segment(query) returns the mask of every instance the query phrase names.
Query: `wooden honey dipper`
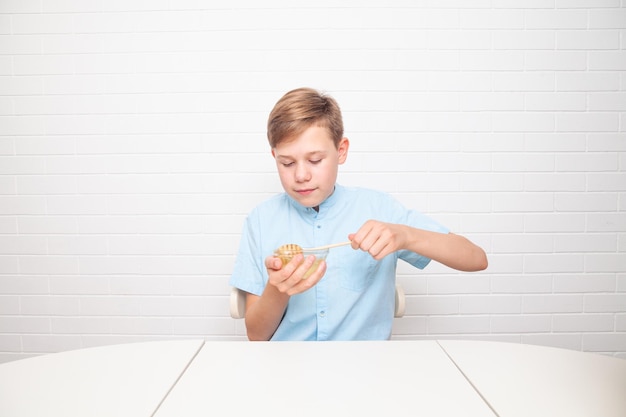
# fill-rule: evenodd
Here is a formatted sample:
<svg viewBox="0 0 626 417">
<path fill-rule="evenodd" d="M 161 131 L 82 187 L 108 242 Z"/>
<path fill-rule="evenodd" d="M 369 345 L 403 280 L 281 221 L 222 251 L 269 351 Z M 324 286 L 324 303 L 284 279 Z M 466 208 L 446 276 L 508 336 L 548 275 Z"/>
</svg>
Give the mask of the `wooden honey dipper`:
<svg viewBox="0 0 626 417">
<path fill-rule="evenodd" d="M 349 241 L 345 242 L 337 243 L 311 248 L 303 248 L 296 244 L 286 244 L 281 246 L 275 250 L 274 255 L 280 258 L 284 264 L 288 263 L 296 254 L 315 251 L 319 251 L 333 248 L 343 246 L 349 245 L 352 243 Z"/>
</svg>

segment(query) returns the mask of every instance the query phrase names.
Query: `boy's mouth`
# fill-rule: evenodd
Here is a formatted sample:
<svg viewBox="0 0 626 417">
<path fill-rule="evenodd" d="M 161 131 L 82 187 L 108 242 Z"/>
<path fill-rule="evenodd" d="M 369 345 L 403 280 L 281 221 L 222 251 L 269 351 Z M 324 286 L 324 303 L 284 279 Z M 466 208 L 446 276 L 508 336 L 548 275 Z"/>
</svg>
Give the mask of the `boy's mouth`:
<svg viewBox="0 0 626 417">
<path fill-rule="evenodd" d="M 307 196 L 314 192 L 316 190 L 314 189 L 298 189 L 300 190 L 296 190 L 296 194 L 297 193 L 302 196 Z"/>
</svg>

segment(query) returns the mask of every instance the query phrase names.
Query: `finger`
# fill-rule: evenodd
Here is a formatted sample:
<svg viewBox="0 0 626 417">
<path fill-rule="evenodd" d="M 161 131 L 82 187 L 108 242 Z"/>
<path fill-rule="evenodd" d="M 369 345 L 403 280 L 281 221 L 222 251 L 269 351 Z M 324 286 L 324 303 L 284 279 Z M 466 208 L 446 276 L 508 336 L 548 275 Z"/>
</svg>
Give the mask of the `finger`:
<svg viewBox="0 0 626 417">
<path fill-rule="evenodd" d="M 287 293 L 291 295 L 304 292 L 308 290 L 317 284 L 323 277 L 327 269 L 327 265 L 325 261 L 321 260 L 315 268 L 315 270 L 302 279 L 291 288 Z"/>
<path fill-rule="evenodd" d="M 362 243 L 368 232 L 369 231 L 365 229 L 363 225 L 357 232 L 351 235 L 350 239 L 351 243 L 351 247 L 354 249 L 362 249 Z"/>
<path fill-rule="evenodd" d="M 368 248 L 367 250 L 369 254 L 375 258 L 381 254 L 389 245 L 389 241 L 384 231 L 379 231 L 379 234 L 375 235 L 375 239 L 373 235 L 371 241 L 368 241 Z"/>
<path fill-rule="evenodd" d="M 288 282 L 292 276 L 294 272 L 303 261 L 303 255 L 298 254 L 293 257 L 289 263 L 283 265 L 281 258 L 275 258 L 277 262 L 278 269 L 274 270 L 268 269 L 268 273 L 270 274 L 269 281 L 281 292 L 286 292 L 293 284 Z"/>
<path fill-rule="evenodd" d="M 387 244 L 388 245 L 382 246 L 379 248 L 381 249 L 375 248 L 370 249 L 369 254 L 376 260 L 380 260 L 389 254 L 393 252 L 393 247 L 392 249 L 391 245 Z"/>
<path fill-rule="evenodd" d="M 309 275 L 309 271 L 314 265 L 316 259 L 314 255 L 308 255 L 298 267 L 292 276 L 296 280 L 301 280 L 305 278 Z"/>
<path fill-rule="evenodd" d="M 378 239 L 381 232 L 381 226 L 380 222 L 369 220 L 364 223 L 355 235 L 354 239 L 357 243 L 356 247 L 364 251 L 369 252 L 370 248 L 375 244 Z"/>
<path fill-rule="evenodd" d="M 352 233 L 348 235 L 348 240 L 351 242 L 351 246 L 353 250 L 359 249 L 359 244 L 357 240 L 356 239 L 356 233 Z"/>
<path fill-rule="evenodd" d="M 284 268 L 285 279 L 277 287 L 280 291 L 291 295 L 299 291 L 293 289 L 293 287 L 297 286 L 308 270 L 313 264 L 315 257 L 311 255 L 308 258 L 304 259 L 303 255 L 299 254 L 294 257 Z"/>
<path fill-rule="evenodd" d="M 282 270 L 282 276 L 285 281 L 291 279 L 297 270 L 304 261 L 304 256 L 301 254 L 296 254 L 287 264 L 283 265 Z"/>
<path fill-rule="evenodd" d="M 302 268 L 309 268 L 313 263 L 313 261 L 309 259 L 304 259 L 303 255 L 295 255 L 283 269 L 282 274 L 282 281 L 277 284 L 276 287 L 279 291 L 291 295 L 298 293 L 293 289 L 302 279 L 303 274 L 308 270 Z"/>
<path fill-rule="evenodd" d="M 310 270 L 312 269 L 314 264 L 315 258 L 313 255 L 309 255 L 294 271 L 289 278 L 290 286 L 296 286 L 309 275 Z"/>
<path fill-rule="evenodd" d="M 282 267 L 282 262 L 279 257 L 272 256 L 268 256 L 265 260 L 265 265 L 267 269 L 276 270 L 280 270 Z"/>
<path fill-rule="evenodd" d="M 360 249 L 367 252 L 372 253 L 373 249 L 375 251 L 377 250 L 376 245 L 380 246 L 379 242 L 381 237 L 380 235 L 381 231 L 375 228 L 373 228 L 368 230 L 366 235 L 363 238 L 360 243 Z"/>
</svg>

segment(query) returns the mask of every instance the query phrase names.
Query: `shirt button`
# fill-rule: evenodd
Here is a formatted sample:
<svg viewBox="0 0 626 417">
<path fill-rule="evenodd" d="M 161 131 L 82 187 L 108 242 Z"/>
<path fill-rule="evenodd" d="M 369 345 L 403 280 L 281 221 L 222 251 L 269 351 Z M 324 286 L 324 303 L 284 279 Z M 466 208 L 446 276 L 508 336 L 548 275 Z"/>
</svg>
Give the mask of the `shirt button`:
<svg viewBox="0 0 626 417">
<path fill-rule="evenodd" d="M 320 311 L 320 317 L 325 317 L 325 311 Z"/>
<path fill-rule="evenodd" d="M 321 225 L 317 225 L 317 228 L 320 229 L 321 229 Z"/>
</svg>

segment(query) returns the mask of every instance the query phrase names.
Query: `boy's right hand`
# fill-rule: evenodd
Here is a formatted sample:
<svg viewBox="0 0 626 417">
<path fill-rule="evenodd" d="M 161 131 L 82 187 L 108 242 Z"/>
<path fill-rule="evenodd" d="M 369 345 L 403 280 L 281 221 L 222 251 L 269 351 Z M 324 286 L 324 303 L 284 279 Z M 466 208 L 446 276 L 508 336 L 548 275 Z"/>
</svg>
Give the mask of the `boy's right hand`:
<svg viewBox="0 0 626 417">
<path fill-rule="evenodd" d="M 268 256 L 265 260 L 265 265 L 267 269 L 269 277 L 269 284 L 274 286 L 279 292 L 284 293 L 290 296 L 307 291 L 319 282 L 326 272 L 326 261 L 321 261 L 316 270 L 305 278 L 305 276 L 315 261 L 315 257 L 311 255 L 306 258 L 301 254 L 296 254 L 289 263 L 283 266 L 281 258 L 273 256 Z"/>
</svg>

